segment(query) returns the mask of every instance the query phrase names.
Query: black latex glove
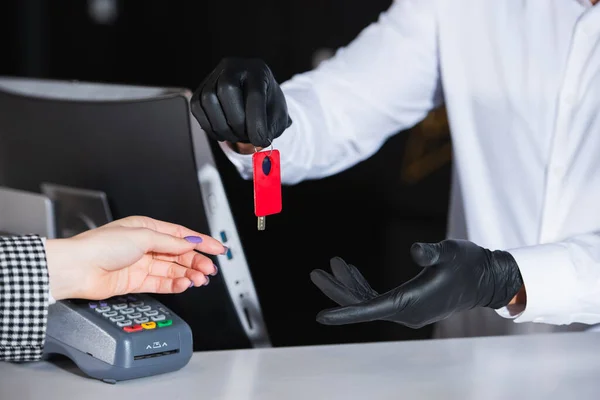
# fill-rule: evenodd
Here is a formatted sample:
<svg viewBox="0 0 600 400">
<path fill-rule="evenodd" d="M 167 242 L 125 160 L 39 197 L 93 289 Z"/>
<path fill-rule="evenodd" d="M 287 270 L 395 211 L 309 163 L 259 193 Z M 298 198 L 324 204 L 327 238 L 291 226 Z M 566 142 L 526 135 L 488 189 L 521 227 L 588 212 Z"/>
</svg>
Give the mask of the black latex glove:
<svg viewBox="0 0 600 400">
<path fill-rule="evenodd" d="M 200 85 L 191 99 L 191 111 L 204 131 L 215 140 L 222 141 L 250 143 L 258 147 L 269 147 L 273 140 L 281 135 L 291 124 L 284 95 L 268 66 L 260 60 L 231 58 L 222 60 L 216 68 Z"/>
<path fill-rule="evenodd" d="M 311 273 L 312 282 L 326 295 L 342 307 L 321 311 L 316 318 L 319 323 L 330 325 L 339 325 L 378 320 L 392 321 L 413 328 L 419 328 L 443 319 L 454 313 L 478 307 L 488 307 L 497 309 L 507 305 L 519 291 L 523 284 L 519 269 L 512 255 L 503 251 L 490 251 L 468 241 L 447 240 L 434 244 L 415 243 L 411 249 L 411 256 L 417 264 L 424 268 L 417 276 L 404 284 L 382 295 L 372 289 L 356 267 L 346 264 L 340 257 L 330 260 L 333 276 L 323 270 L 316 270 Z"/>
</svg>

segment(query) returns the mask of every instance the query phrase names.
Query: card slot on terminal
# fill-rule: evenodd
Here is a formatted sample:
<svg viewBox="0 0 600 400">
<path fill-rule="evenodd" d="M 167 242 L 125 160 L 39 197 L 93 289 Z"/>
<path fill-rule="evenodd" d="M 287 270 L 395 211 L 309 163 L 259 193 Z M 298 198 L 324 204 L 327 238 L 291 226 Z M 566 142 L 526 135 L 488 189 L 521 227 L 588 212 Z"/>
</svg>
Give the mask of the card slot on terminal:
<svg viewBox="0 0 600 400">
<path fill-rule="evenodd" d="M 177 349 L 173 350 L 172 350 L 154 353 L 143 355 L 134 356 L 134 360 L 139 360 L 151 358 L 154 358 L 169 355 L 176 354 L 180 351 Z"/>
</svg>

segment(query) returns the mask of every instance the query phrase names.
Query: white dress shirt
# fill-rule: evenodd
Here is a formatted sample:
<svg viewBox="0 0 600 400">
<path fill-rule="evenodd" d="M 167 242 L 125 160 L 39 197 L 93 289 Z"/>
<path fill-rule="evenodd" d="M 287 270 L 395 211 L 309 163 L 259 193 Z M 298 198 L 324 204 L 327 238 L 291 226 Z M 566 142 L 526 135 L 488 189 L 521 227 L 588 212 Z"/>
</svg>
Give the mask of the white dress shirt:
<svg viewBox="0 0 600 400">
<path fill-rule="evenodd" d="M 354 41 L 316 69 L 296 76 L 282 85 L 293 124 L 273 145 L 281 151 L 282 179 L 286 184 L 333 175 L 373 155 L 391 135 L 418 124 L 428 112 L 442 103 L 446 105 L 453 139 L 455 175 L 449 237 L 464 237 L 484 247 L 511 251 L 521 270 L 527 293 L 527 308 L 515 318 L 516 322 L 541 322 L 557 325 L 575 323 L 600 324 L 600 9 L 583 0 L 398 0 L 373 24 L 364 30 Z M 251 156 L 238 154 L 222 144 L 225 153 L 245 178 L 251 178 Z M 497 312 L 507 318 L 514 318 L 503 309 Z"/>
</svg>

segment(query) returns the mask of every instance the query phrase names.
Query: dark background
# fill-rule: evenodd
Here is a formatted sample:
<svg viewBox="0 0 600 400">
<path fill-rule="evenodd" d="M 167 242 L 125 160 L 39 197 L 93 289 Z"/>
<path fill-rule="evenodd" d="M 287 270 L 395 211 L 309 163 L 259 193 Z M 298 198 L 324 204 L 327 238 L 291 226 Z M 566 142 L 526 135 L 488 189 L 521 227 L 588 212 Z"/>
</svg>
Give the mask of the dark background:
<svg viewBox="0 0 600 400">
<path fill-rule="evenodd" d="M 283 188 L 284 211 L 279 215 L 268 218 L 267 231 L 258 234 L 253 209 L 251 183 L 243 181 L 216 146 L 214 150 L 255 282 L 273 343 L 277 346 L 430 338 L 431 327 L 415 330 L 387 323 L 376 323 L 339 327 L 325 327 L 316 323 L 314 317 L 319 310 L 334 305 L 310 283 L 309 272 L 315 268 L 327 268 L 330 257 L 340 256 L 360 268 L 376 290 L 385 291 L 411 278 L 419 271 L 410 260 L 408 251 L 413 241 L 439 241 L 445 236 L 450 171 L 450 144 L 444 110 L 438 110 L 421 124 L 390 139 L 374 157 L 341 174 L 318 181 L 311 181 Z M 312 68 L 314 53 L 322 49 L 333 50 L 348 43 L 391 4 L 390 0 L 373 0 L 366 2 L 335 0 L 254 0 L 184 1 L 66 0 L 60 1 L 4 0 L 0 6 L 0 74 L 32 77 L 195 88 L 224 56 L 260 57 L 268 63 L 279 81 Z"/>
</svg>

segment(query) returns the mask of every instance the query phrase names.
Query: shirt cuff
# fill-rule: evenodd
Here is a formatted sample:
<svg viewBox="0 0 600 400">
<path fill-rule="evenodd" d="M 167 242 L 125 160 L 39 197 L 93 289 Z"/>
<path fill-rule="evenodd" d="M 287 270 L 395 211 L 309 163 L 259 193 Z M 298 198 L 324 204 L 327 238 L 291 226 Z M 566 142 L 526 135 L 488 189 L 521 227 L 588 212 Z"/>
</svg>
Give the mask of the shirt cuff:
<svg viewBox="0 0 600 400">
<path fill-rule="evenodd" d="M 48 297 L 49 305 L 56 303 L 56 301 L 53 297 L 51 293 L 50 283 L 48 286 Z M 41 237 L 42 245 L 43 245 L 45 254 L 47 254 L 46 245 L 46 239 L 45 237 Z"/>
<path fill-rule="evenodd" d="M 505 318 L 513 318 L 516 323 L 533 322 L 560 325 L 572 323 L 575 315 L 573 301 L 576 297 L 576 281 L 570 267 L 572 261 L 569 256 L 569 251 L 563 244 L 546 244 L 541 245 L 508 250 L 518 264 L 522 276 L 526 292 L 527 303 L 523 311 L 515 315 L 514 311 L 506 307 L 496 310 L 499 315 Z"/>
<path fill-rule="evenodd" d="M 49 290 L 48 295 L 48 299 L 49 305 L 51 305 L 57 302 L 55 301 L 57 300 L 55 300 Z"/>
</svg>

